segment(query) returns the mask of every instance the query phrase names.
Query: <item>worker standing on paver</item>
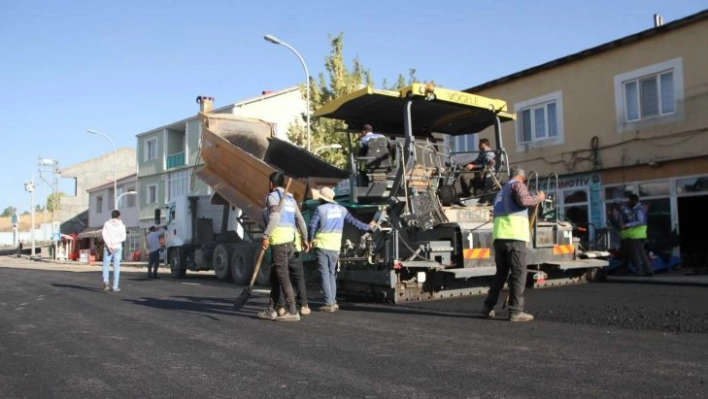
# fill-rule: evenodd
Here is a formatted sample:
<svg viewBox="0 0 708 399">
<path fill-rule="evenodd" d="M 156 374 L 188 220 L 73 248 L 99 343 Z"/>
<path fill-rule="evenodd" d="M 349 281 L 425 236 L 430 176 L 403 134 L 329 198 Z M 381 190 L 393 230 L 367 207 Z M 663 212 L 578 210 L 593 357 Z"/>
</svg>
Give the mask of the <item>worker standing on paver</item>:
<svg viewBox="0 0 708 399">
<path fill-rule="evenodd" d="M 641 276 L 652 277 L 654 274 L 652 266 L 644 247 L 645 242 L 647 238 L 647 221 L 646 212 L 643 205 L 636 194 L 630 194 L 628 197 L 628 205 L 632 212 L 633 217 L 631 222 L 626 223 L 622 225 L 624 236 L 627 238 L 629 250 L 629 257 L 636 269 L 636 273 Z"/>
<path fill-rule="evenodd" d="M 494 217 L 493 234 L 496 268 L 496 273 L 494 277 L 482 310 L 484 317 L 493 318 L 495 314 L 494 309 L 498 301 L 500 292 L 508 278 L 509 282 L 509 320 L 515 322 L 524 322 L 534 320 L 533 316 L 524 312 L 524 293 L 527 272 L 526 265 L 526 250 L 530 237 L 530 226 L 528 212 L 528 208 L 537 205 L 545 200 L 545 193 L 541 191 L 535 196 L 530 195 L 525 184 L 526 174 L 522 168 L 516 166 L 511 169 L 511 179 L 504 185 L 495 198 L 493 208 Z"/>
</svg>

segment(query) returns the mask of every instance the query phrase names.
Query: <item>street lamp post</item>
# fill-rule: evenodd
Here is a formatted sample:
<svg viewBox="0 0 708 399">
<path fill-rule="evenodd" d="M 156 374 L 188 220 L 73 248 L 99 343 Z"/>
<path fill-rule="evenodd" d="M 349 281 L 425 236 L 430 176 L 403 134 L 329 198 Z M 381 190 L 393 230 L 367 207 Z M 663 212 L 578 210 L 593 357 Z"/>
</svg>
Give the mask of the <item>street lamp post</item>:
<svg viewBox="0 0 708 399">
<path fill-rule="evenodd" d="M 52 213 L 52 220 L 51 239 L 54 243 L 54 251 L 53 258 L 56 259 L 57 255 L 58 243 L 61 239 L 60 226 L 60 222 L 57 220 L 59 216 L 58 212 L 61 206 L 61 202 L 59 192 L 59 187 L 58 178 L 60 173 L 58 165 L 59 165 L 59 160 L 48 158 L 39 158 L 39 168 L 40 178 L 51 187 L 51 195 L 50 195 L 52 206 L 51 215 Z M 52 174 L 51 182 L 44 178 L 43 172 L 47 172 L 49 170 Z"/>
<path fill-rule="evenodd" d="M 308 69 L 305 62 L 303 58 L 296 49 L 289 44 L 281 40 L 270 34 L 266 34 L 264 37 L 265 40 L 274 44 L 278 44 L 284 46 L 293 52 L 298 58 L 302 64 L 305 72 L 306 79 L 305 83 L 306 87 L 306 100 L 307 104 L 306 117 L 306 128 L 307 146 L 307 150 L 310 151 L 311 140 L 310 139 L 310 95 L 309 74 Z"/>
<path fill-rule="evenodd" d="M 327 145 L 316 148 L 313 152 L 316 156 L 320 151 L 322 151 L 330 149 L 341 149 L 343 145 L 339 144 L 330 144 L 332 145 Z"/>
<path fill-rule="evenodd" d="M 113 149 L 113 179 L 114 185 L 113 183 L 114 189 L 114 208 L 118 210 L 117 197 L 117 190 L 116 167 L 116 162 L 117 154 L 115 145 L 111 138 L 107 135 L 103 133 L 89 129 L 87 132 L 88 133 L 101 136 L 107 139 L 110 143 Z"/>
<path fill-rule="evenodd" d="M 25 183 L 25 190 L 30 193 L 31 209 L 30 208 L 31 220 L 30 234 L 31 240 L 31 249 L 30 258 L 33 259 L 35 255 L 35 215 L 34 192 L 35 187 L 34 184 L 34 175 L 30 182 Z"/>
</svg>

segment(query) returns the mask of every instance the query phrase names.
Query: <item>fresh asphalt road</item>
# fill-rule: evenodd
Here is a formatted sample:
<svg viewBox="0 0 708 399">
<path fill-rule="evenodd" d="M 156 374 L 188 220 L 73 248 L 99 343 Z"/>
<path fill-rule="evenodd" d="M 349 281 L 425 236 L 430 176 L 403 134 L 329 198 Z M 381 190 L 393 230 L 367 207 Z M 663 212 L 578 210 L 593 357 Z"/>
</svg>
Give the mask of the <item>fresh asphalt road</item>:
<svg viewBox="0 0 708 399">
<path fill-rule="evenodd" d="M 230 308 L 241 287 L 216 281 L 213 276 L 197 275 L 185 280 L 173 280 L 166 275 L 158 281 L 145 279 L 145 269 L 126 269 L 122 275 L 122 292 L 102 292 L 100 273 L 94 266 L 61 267 L 49 264 L 30 270 L 38 263 L 0 256 L 0 398 L 342 398 L 538 398 L 705 397 L 708 386 L 708 287 L 694 287 L 607 283 L 568 286 L 527 292 L 527 308 L 539 317 L 529 324 L 479 318 L 482 296 L 399 306 L 344 303 L 341 311 L 333 314 L 316 312 L 295 323 L 263 321 L 254 316 L 265 304 L 265 297 L 258 296 L 238 313 Z"/>
</svg>

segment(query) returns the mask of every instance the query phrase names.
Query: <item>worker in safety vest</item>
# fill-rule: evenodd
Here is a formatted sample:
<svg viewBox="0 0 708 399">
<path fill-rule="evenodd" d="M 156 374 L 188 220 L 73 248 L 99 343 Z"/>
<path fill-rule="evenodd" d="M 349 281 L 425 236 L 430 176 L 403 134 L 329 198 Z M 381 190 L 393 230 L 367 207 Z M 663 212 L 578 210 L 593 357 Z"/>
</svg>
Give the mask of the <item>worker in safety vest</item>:
<svg viewBox="0 0 708 399">
<path fill-rule="evenodd" d="M 300 315 L 307 315 L 311 314 L 311 309 L 309 308 L 306 288 L 306 284 L 302 259 L 303 248 L 301 234 L 296 229 L 294 245 L 295 250 L 294 261 L 288 263 L 288 270 L 296 301 L 296 304 L 300 306 Z M 276 268 L 271 267 L 270 274 L 271 290 L 279 293 L 276 300 L 277 310 L 277 315 L 281 316 L 287 313 L 285 295 L 280 284 L 279 285 Z M 269 222 L 270 214 L 267 208 L 263 208 L 262 213 L 265 227 Z"/>
<path fill-rule="evenodd" d="M 300 321 L 300 316 L 297 309 L 293 287 L 289 275 L 289 269 L 295 261 L 295 245 L 296 233 L 298 229 L 302 237 L 303 250 L 307 252 L 309 248 L 307 240 L 307 227 L 296 202 L 292 195 L 288 193 L 283 201 L 281 210 L 278 208 L 284 193 L 285 176 L 279 172 L 273 172 L 270 176 L 270 192 L 266 198 L 266 203 L 269 213 L 268 224 L 263 235 L 262 248 L 271 247 L 271 254 L 279 289 L 272 289 L 270 294 L 271 300 L 269 307 L 265 310 L 257 314 L 259 318 L 282 321 Z M 279 317 L 275 309 L 281 288 L 284 295 L 288 311 Z"/>
<path fill-rule="evenodd" d="M 502 188 L 495 198 L 493 208 L 493 235 L 496 266 L 496 272 L 482 311 L 485 317 L 493 318 L 495 314 L 494 309 L 498 301 L 500 292 L 508 278 L 509 282 L 509 321 L 522 322 L 533 320 L 533 316 L 524 312 L 524 300 L 523 296 L 526 282 L 526 252 L 527 244 L 530 240 L 530 226 L 528 208 L 536 205 L 544 201 L 546 197 L 544 192 L 540 192 L 536 195 L 530 195 L 525 184 L 526 174 L 522 168 L 516 166 L 511 169 L 511 178 Z"/>
<path fill-rule="evenodd" d="M 317 260 L 325 302 L 325 306 L 321 307 L 320 311 L 331 312 L 336 312 L 339 308 L 336 302 L 336 270 L 342 243 L 343 231 L 345 222 L 349 223 L 363 232 L 370 230 L 374 223 L 368 225 L 352 217 L 346 208 L 334 202 L 334 192 L 330 187 L 325 187 L 316 192 L 316 197 L 322 201 L 321 205 L 316 208 L 311 218 L 309 228 L 309 236 L 313 238 L 311 245 Z"/>
<path fill-rule="evenodd" d="M 631 221 L 622 225 L 622 234 L 627 240 L 630 261 L 634 264 L 637 274 L 649 277 L 654 275 L 653 269 L 644 247 L 645 242 L 647 238 L 647 221 L 646 212 L 643 205 L 636 194 L 630 194 L 628 197 L 628 205 L 632 212 L 633 217 Z"/>
</svg>

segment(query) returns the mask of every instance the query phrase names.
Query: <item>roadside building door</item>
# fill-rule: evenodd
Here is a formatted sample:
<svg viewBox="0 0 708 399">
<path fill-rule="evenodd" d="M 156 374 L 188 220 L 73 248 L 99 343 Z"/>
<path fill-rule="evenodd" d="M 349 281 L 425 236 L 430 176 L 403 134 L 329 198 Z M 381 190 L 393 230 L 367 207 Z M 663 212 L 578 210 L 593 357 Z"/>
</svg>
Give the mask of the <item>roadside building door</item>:
<svg viewBox="0 0 708 399">
<path fill-rule="evenodd" d="M 708 224 L 708 214 L 705 210 L 705 206 L 708 202 L 708 175 L 688 178 L 677 179 L 676 184 L 678 216 L 678 240 L 680 244 L 681 257 L 685 266 L 692 267 L 705 267 L 708 263 L 708 249 L 705 238 L 705 229 Z"/>
</svg>

